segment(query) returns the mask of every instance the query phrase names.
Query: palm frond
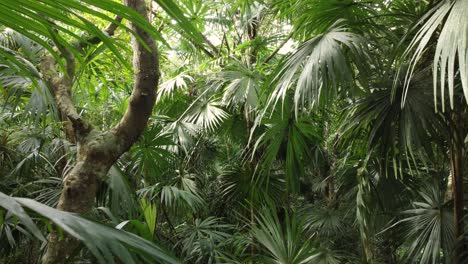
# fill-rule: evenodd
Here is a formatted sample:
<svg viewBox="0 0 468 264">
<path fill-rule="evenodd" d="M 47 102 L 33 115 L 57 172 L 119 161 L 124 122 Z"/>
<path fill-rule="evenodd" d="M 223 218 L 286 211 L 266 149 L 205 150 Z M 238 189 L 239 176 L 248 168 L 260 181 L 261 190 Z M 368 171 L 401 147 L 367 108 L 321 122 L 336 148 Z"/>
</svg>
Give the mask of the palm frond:
<svg viewBox="0 0 468 264">
<path fill-rule="evenodd" d="M 308 1 L 296 1 L 292 2 L 282 1 L 275 1 L 273 6 L 275 10 L 279 11 L 281 15 L 285 16 L 290 18 L 295 29 L 296 34 L 306 35 L 322 33 L 335 22 L 339 20 L 346 20 L 349 25 L 359 27 L 361 21 L 365 19 L 375 12 L 371 7 L 372 1 L 362 2 L 364 1 L 348 0 L 310 0 Z"/>
<path fill-rule="evenodd" d="M 164 98 L 172 98 L 176 92 L 187 88 L 189 84 L 194 82 L 194 78 L 189 75 L 185 74 L 180 74 L 175 77 L 168 80 L 160 84 L 160 88 L 158 91 L 157 97 L 157 101 L 159 101 L 163 99 Z"/>
<path fill-rule="evenodd" d="M 198 195 L 186 190 L 182 190 L 174 186 L 163 186 L 161 190 L 161 202 L 165 204 L 166 206 L 171 207 L 175 207 L 176 205 L 180 205 L 184 203 L 190 207 L 194 212 L 200 208 L 205 204 L 204 202 Z"/>
<path fill-rule="evenodd" d="M 355 71 L 352 66 L 354 61 L 354 65 L 361 70 L 361 75 L 364 71 L 365 63 L 364 58 L 366 57 L 363 44 L 364 40 L 361 36 L 350 32 L 342 25 L 342 21 L 338 21 L 329 28 L 326 32 L 315 37 L 301 44 L 295 52 L 287 57 L 282 65 L 281 64 L 268 85 L 274 84 L 274 89 L 268 101 L 268 105 L 274 107 L 280 99 L 284 102 L 288 92 L 291 87 L 295 86 L 294 97 L 295 111 L 297 115 L 300 106 L 307 104 L 311 106 L 317 106 L 330 100 L 339 92 L 353 92 L 353 90 L 347 91 L 347 88 L 355 88 L 352 84 L 354 79 Z M 346 56 L 347 51 L 352 56 Z"/>
<path fill-rule="evenodd" d="M 303 237 L 303 226 L 294 213 L 291 215 L 286 212 L 285 217 L 284 230 L 281 224 L 276 211 L 271 205 L 269 208 L 264 208 L 261 213 L 256 219 L 256 225 L 252 227 L 251 232 L 253 236 L 260 244 L 263 250 L 265 250 L 268 255 L 262 260 L 268 263 L 280 263 L 297 264 L 314 263 L 313 259 L 317 257 L 315 248 L 312 245 L 310 238 Z"/>
<path fill-rule="evenodd" d="M 153 0 L 173 19 L 177 22 L 177 26 L 182 30 L 183 35 L 187 37 L 199 47 L 206 50 L 204 47 L 208 45 L 210 49 L 216 53 L 218 52 L 214 46 L 209 42 L 201 32 L 184 14 L 180 7 L 174 1 L 170 0 Z"/>
<path fill-rule="evenodd" d="M 468 13 L 468 2 L 463 0 L 443 0 L 427 13 L 420 21 L 424 23 L 413 39 L 404 56 L 408 56 L 413 51 L 410 62 L 410 68 L 406 71 L 404 100 L 405 99 L 414 72 L 418 62 L 422 57 L 439 27 L 442 26 L 437 42 L 433 64 L 434 92 L 434 103 L 437 109 L 438 82 L 440 84 L 440 91 L 442 111 L 445 110 L 446 83 L 448 83 L 448 92 L 451 109 L 454 109 L 454 100 L 456 77 L 458 74 L 462 84 L 465 99 L 468 105 L 468 53 L 466 48 L 468 45 L 468 23 L 466 16 Z"/>
<path fill-rule="evenodd" d="M 405 238 L 408 242 L 408 249 L 405 255 L 405 261 L 412 263 L 416 262 L 421 263 L 440 263 L 442 260 L 449 261 L 454 244 L 454 236 L 453 215 L 444 203 L 444 195 L 436 185 L 428 185 L 419 192 L 419 200 L 413 202 L 413 208 L 402 212 L 403 218 L 395 223 L 389 228 L 400 228 L 401 232 L 405 234 Z"/>
<path fill-rule="evenodd" d="M 181 120 L 177 120 L 172 122 L 165 127 L 165 130 L 173 135 L 174 141 L 180 146 L 181 146 L 184 151 L 187 152 L 193 144 L 194 138 L 199 134 L 198 128 L 195 124 L 185 121 Z"/>
<path fill-rule="evenodd" d="M 304 218 L 304 229 L 313 232 L 317 232 L 320 236 L 327 237 L 345 232 L 346 232 L 345 228 L 346 226 L 344 222 L 346 219 L 343 211 L 339 210 L 332 210 L 329 208 L 320 208 L 316 206 L 308 206 L 302 210 L 300 215 L 303 220 Z"/>
<path fill-rule="evenodd" d="M 21 222 L 31 234 L 32 234 L 38 239 L 42 241 L 46 241 L 46 240 L 41 232 L 23 208 L 21 204 L 13 198 L 4 194 L 0 192 L 0 206 L 5 209 L 12 214 L 13 214 L 18 217 L 18 218 Z"/>
<path fill-rule="evenodd" d="M 131 164 L 132 170 L 136 175 L 144 178 L 146 184 L 152 184 L 158 181 L 158 177 L 166 170 L 174 156 L 172 149 L 175 145 L 172 138 L 172 135 L 166 131 L 163 131 L 163 127 L 159 125 L 153 125 L 143 133 L 139 140 L 132 149 L 131 153 L 132 159 Z"/>
<path fill-rule="evenodd" d="M 266 169 L 265 173 L 268 175 L 273 163 L 278 160 L 284 161 L 284 167 L 286 178 L 286 186 L 293 192 L 297 190 L 299 182 L 299 178 L 303 175 L 305 168 L 310 165 L 311 155 L 310 149 L 321 139 L 320 130 L 320 126 L 312 123 L 310 117 L 303 116 L 298 118 L 293 118 L 292 107 L 285 104 L 286 111 L 289 108 L 289 112 L 282 113 L 281 109 L 276 109 L 270 118 L 264 118 L 261 125 L 265 125 L 266 129 L 259 137 L 256 141 L 252 152 L 252 156 L 258 152 L 262 153 L 262 168 Z M 285 153 L 285 156 L 281 157 L 281 153 Z"/>
<path fill-rule="evenodd" d="M 131 218 L 138 214 L 138 203 L 137 198 L 131 188 L 129 181 L 129 177 L 116 164 L 110 168 L 106 182 L 108 186 L 107 194 L 108 196 L 108 201 L 107 206 L 112 214 L 119 217 Z"/>
<path fill-rule="evenodd" d="M 222 108 L 220 103 L 206 98 L 200 98 L 192 107 L 186 119 L 189 122 L 195 123 L 200 129 L 204 131 L 213 132 L 223 121 L 229 117 L 229 114 L 224 110 Z"/>
<path fill-rule="evenodd" d="M 20 217 L 21 221 L 27 225 L 28 229 L 34 233 L 39 238 L 44 239 L 31 219 L 25 212 L 23 208 L 26 208 L 50 220 L 68 234 L 82 241 L 94 255 L 100 263 L 116 263 L 116 257 L 125 263 L 140 263 L 143 259 L 168 263 L 180 263 L 177 259 L 173 257 L 162 248 L 150 242 L 135 235 L 94 222 L 71 213 L 60 211 L 44 205 L 33 200 L 24 198 L 12 198 L 0 193 L 0 206 L 10 211 L 14 214 Z M 141 257 L 137 258 L 131 253 L 137 251 Z"/>
<path fill-rule="evenodd" d="M 146 223 L 152 236 L 154 236 L 155 232 L 157 217 L 157 209 L 156 204 L 146 199 L 142 199 L 141 198 L 140 203 Z"/>
<path fill-rule="evenodd" d="M 0 4 L 0 25 L 8 27 L 36 42 L 58 58 L 58 53 L 53 48 L 50 41 L 56 41 L 73 52 L 79 54 L 79 45 L 73 46 L 68 39 L 70 38 L 82 43 L 88 42 L 85 38 L 70 30 L 70 27 L 85 32 L 89 35 L 98 37 L 112 52 L 122 64 L 128 65 L 111 38 L 104 33 L 92 22 L 86 16 L 114 23 L 130 31 L 127 27 L 110 15 L 96 10 L 102 10 L 131 21 L 157 39 L 163 40 L 159 32 L 152 27 L 150 23 L 134 10 L 123 5 L 110 0 L 97 1 L 85 0 L 74 0 L 70 1 L 60 0 L 56 1 L 48 0 L 33 1 L 31 0 L 21 0 L 14 3 L 9 1 L 2 1 Z M 7 56 L 8 52 L 0 48 L 0 55 Z"/>
<path fill-rule="evenodd" d="M 15 108 L 22 100 L 19 99 L 29 97 L 25 110 L 31 117 L 35 117 L 36 120 L 50 112 L 56 114 L 55 104 L 53 100 L 52 95 L 42 78 L 42 76 L 37 69 L 35 65 L 39 63 L 44 52 L 44 48 L 28 38 L 10 29 L 5 29 L 0 32 L 0 48 L 6 51 L 15 58 L 16 62 L 12 63 L 8 60 L 4 61 L 0 60 L 0 83 L 3 89 L 9 92 L 11 99 L 11 103 Z M 9 98 L 5 101 L 9 102 Z"/>
<path fill-rule="evenodd" d="M 227 85 L 224 89 L 224 94 L 222 99 L 223 103 L 228 105 L 233 106 L 245 105 L 251 108 L 256 108 L 261 85 L 261 75 L 244 66 L 244 65 L 239 63 L 235 69 L 227 71 L 221 72 L 220 80 Z"/>
<path fill-rule="evenodd" d="M 183 252 L 187 255 L 186 260 L 187 262 L 200 263 L 216 263 L 220 259 L 225 257 L 221 248 L 227 244 L 231 235 L 227 233 L 235 227 L 229 224 L 224 224 L 221 218 L 212 217 L 208 217 L 204 219 L 195 219 L 193 224 L 184 224 L 177 227 L 177 229 L 182 238 L 179 243 L 182 245 Z"/>
<path fill-rule="evenodd" d="M 431 161 L 434 156 L 434 151 L 428 142 L 438 142 L 443 138 L 446 128 L 442 117 L 433 111 L 431 90 L 426 89 L 433 84 L 426 71 L 414 75 L 410 90 L 407 91 L 406 102 L 402 108 L 402 94 L 405 88 L 401 85 L 396 86 L 391 89 L 392 81 L 388 80 L 378 85 L 384 87 L 375 87 L 372 93 L 357 101 L 347 109 L 341 129 L 344 135 L 343 139 L 348 138 L 352 141 L 358 139 L 360 131 L 366 131 L 368 157 L 373 154 L 377 154 L 384 159 L 385 167 L 393 166 L 396 176 L 401 167 L 399 163 L 405 159 L 413 162 L 408 164 L 409 169 L 417 170 L 416 162 L 420 161 L 424 162 Z"/>
</svg>

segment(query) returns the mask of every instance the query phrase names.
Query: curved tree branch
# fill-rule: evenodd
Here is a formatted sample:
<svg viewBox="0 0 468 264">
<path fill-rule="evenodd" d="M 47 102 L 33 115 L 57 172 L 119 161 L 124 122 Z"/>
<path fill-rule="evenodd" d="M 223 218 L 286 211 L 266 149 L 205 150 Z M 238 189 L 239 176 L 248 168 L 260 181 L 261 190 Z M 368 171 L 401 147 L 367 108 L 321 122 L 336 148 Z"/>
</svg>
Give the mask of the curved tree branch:
<svg viewBox="0 0 468 264">
<path fill-rule="evenodd" d="M 131 23 L 130 27 L 141 38 L 141 42 L 132 35 L 132 39 L 134 52 L 133 57 L 133 63 L 135 74 L 134 85 L 127 110 L 117 126 L 113 129 L 113 133 L 120 139 L 121 143 L 119 152 L 124 152 L 129 149 L 143 131 L 152 112 L 153 107 L 155 103 L 157 86 L 159 79 L 159 58 L 155 42 L 147 32 Z M 146 5 L 144 0 L 124 0 L 124 4 L 135 10 L 147 19 Z"/>
<path fill-rule="evenodd" d="M 83 120 L 81 119 L 71 98 L 71 90 L 74 73 L 74 60 L 70 52 L 64 51 L 62 53 L 66 61 L 66 67 L 67 73 L 61 76 L 58 74 L 56 67 L 56 61 L 52 55 L 47 56 L 42 59 L 40 66 L 41 72 L 51 88 L 53 92 L 57 106 L 61 114 L 69 119 L 72 124 L 75 134 L 76 132 L 77 139 L 82 138 L 88 134 L 91 130 L 92 126 Z"/>
<path fill-rule="evenodd" d="M 114 21 L 110 23 L 109 24 L 104 30 L 103 32 L 104 32 L 109 36 L 113 36 L 115 33 L 115 31 L 119 26 L 122 20 L 122 17 L 118 16 L 115 16 Z M 90 44 L 99 44 L 102 40 L 99 36 L 95 36 L 83 41 L 79 42 L 76 46 L 78 46 L 81 50 Z"/>
<path fill-rule="evenodd" d="M 294 33 L 294 31 L 291 31 L 290 33 L 271 54 L 267 57 L 263 63 L 266 64 L 272 59 L 276 56 L 276 55 L 281 49 L 292 37 Z"/>
</svg>

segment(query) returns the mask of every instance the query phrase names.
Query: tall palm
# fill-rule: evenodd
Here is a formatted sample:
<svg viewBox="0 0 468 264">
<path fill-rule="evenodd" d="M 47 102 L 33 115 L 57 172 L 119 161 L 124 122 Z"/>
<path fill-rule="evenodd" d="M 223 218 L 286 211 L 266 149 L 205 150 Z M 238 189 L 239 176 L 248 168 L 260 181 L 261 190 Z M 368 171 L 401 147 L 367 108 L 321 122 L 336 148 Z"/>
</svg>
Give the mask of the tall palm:
<svg viewBox="0 0 468 264">
<path fill-rule="evenodd" d="M 423 57 L 422 53 L 429 49 L 431 53 L 434 52 L 434 58 L 432 63 L 434 84 L 434 102 L 436 111 L 439 97 L 442 105 L 442 111 L 445 111 L 445 87 L 448 86 L 450 109 L 446 115 L 449 128 L 448 138 L 449 144 L 449 153 L 453 183 L 455 235 L 461 246 L 457 247 L 458 251 L 454 256 L 453 263 L 459 263 L 459 258 L 464 248 L 464 226 L 463 169 L 466 163 L 464 138 L 467 130 L 465 124 L 468 117 L 468 79 L 467 75 L 468 69 L 468 57 L 466 53 L 468 38 L 465 33 L 468 28 L 468 22 L 462 18 L 468 10 L 468 2 L 459 0 L 439 1 L 420 21 L 424 23 L 416 34 L 406 52 L 408 54 L 412 52 L 410 69 L 406 72 L 406 93 L 410 84 L 412 74 L 418 63 Z M 435 52 L 430 49 L 433 48 L 432 36 L 438 33 Z M 457 90 L 463 90 L 464 100 L 457 94 Z M 437 92 L 440 85 L 440 93 Z M 442 27 L 440 32 L 438 26 Z"/>
</svg>

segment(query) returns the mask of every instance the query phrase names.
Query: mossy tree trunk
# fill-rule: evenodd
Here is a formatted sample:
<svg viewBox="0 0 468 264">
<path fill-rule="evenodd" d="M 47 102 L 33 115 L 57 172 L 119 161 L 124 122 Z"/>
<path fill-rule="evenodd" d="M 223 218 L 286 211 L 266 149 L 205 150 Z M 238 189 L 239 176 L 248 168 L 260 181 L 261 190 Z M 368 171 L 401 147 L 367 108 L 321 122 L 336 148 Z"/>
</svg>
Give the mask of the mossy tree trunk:
<svg viewBox="0 0 468 264">
<path fill-rule="evenodd" d="M 72 54 L 61 47 L 62 55 L 66 62 L 66 74 L 60 75 L 56 68 L 56 62 L 52 56 L 45 57 L 41 64 L 41 71 L 54 93 L 55 100 L 61 113 L 65 114 L 72 125 L 77 145 L 77 161 L 73 168 L 66 176 L 64 180 L 64 185 L 57 208 L 60 210 L 82 214 L 90 211 L 95 201 L 98 183 L 107 175 L 110 168 L 122 154 L 126 152 L 135 142 L 146 126 L 154 105 L 156 96 L 156 89 L 159 79 L 159 66 L 157 49 L 154 41 L 147 32 L 131 24 L 131 28 L 141 39 L 145 44 L 139 42 L 132 34 L 133 58 L 133 63 L 135 74 L 134 85 L 127 110 L 117 126 L 106 131 L 99 131 L 79 116 L 71 98 L 71 89 L 73 82 L 75 68 Z M 49 243 L 42 263 L 63 263 L 79 248 L 79 241 L 67 235 L 62 239 L 56 231 L 49 236 Z M 147 18 L 146 5 L 144 0 L 124 0 L 125 4 Z"/>
</svg>

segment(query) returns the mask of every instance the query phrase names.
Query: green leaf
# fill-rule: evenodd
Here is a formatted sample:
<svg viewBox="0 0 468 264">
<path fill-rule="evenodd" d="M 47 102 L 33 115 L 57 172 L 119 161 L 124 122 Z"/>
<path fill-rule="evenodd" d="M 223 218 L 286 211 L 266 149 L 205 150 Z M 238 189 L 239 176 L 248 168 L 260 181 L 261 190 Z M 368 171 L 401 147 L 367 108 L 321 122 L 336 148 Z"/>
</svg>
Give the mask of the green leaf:
<svg viewBox="0 0 468 264">
<path fill-rule="evenodd" d="M 15 200 L 15 198 L 6 195 L 0 192 L 0 207 L 1 207 L 7 210 L 18 217 L 22 224 L 38 239 L 44 242 L 46 241 L 46 240 L 38 228 L 24 210 L 19 202 Z M 3 216 L 2 219 L 3 221 Z"/>
<path fill-rule="evenodd" d="M 172 0 L 154 0 L 170 17 L 176 21 L 178 26 L 182 29 L 185 36 L 186 36 L 197 45 L 200 47 L 204 47 L 206 42 L 205 38 L 201 32 L 186 18 L 183 12 L 177 4 Z M 213 49 L 215 47 L 209 47 Z"/>
<path fill-rule="evenodd" d="M 137 263 L 131 252 L 135 251 L 154 260 L 160 261 L 166 263 L 180 263 L 177 259 L 173 257 L 162 248 L 133 234 L 122 231 L 97 223 L 74 214 L 57 210 L 30 199 L 22 198 L 11 198 L 0 192 L 0 206 L 10 211 L 19 217 L 22 222 L 39 238 L 44 241 L 45 240 L 39 232 L 30 218 L 25 212 L 23 207 L 27 208 L 50 220 L 68 234 L 82 241 L 94 255 L 100 263 L 116 263 L 114 256 L 126 263 Z"/>
<path fill-rule="evenodd" d="M 79 49 L 70 44 L 70 39 L 79 42 L 86 42 L 86 39 L 73 32 L 79 30 L 84 32 L 91 36 L 97 36 L 103 43 L 123 65 L 130 67 L 129 63 L 125 60 L 117 48 L 113 39 L 108 36 L 91 21 L 85 18 L 85 16 L 102 19 L 111 23 L 115 23 L 124 29 L 135 35 L 139 39 L 138 35 L 132 31 L 125 25 L 115 20 L 114 16 L 116 15 L 128 20 L 144 30 L 154 38 L 164 42 L 164 40 L 158 31 L 144 18 L 134 10 L 128 7 L 110 0 L 102 0 L 98 1 L 86 0 L 19 0 L 15 2 L 7 1 L 0 1 L 0 25 L 8 27 L 29 38 L 42 46 L 59 60 L 59 56 L 51 41 L 55 41 L 59 44 L 67 48 L 76 55 L 77 60 L 81 58 Z M 5 55 L 4 51 L 0 48 L 0 55 Z M 106 14 L 108 12 L 113 15 Z"/>
</svg>

